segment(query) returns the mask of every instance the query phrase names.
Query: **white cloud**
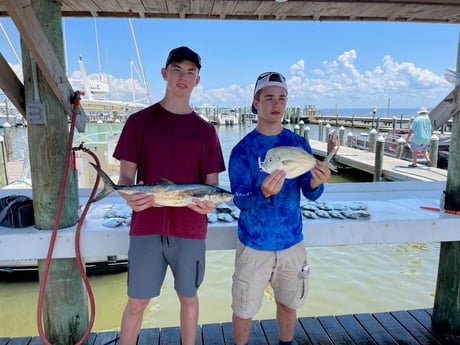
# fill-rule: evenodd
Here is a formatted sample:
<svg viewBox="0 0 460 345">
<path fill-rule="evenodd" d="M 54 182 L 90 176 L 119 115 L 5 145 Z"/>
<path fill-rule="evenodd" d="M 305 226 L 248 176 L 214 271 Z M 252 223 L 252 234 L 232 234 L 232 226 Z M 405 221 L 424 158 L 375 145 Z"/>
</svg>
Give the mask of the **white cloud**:
<svg viewBox="0 0 460 345">
<path fill-rule="evenodd" d="M 353 49 L 345 51 L 332 61 L 324 60 L 320 66 L 313 66 L 307 70 L 305 60 L 299 60 L 289 66 L 289 75 L 286 75 L 289 89 L 289 106 L 302 106 L 308 104 L 314 104 L 320 107 L 332 108 L 335 104 L 340 108 L 360 108 L 375 104 L 385 105 L 390 98 L 393 107 L 418 107 L 422 104 L 428 107 L 433 107 L 441 101 L 453 88 L 445 79 L 429 70 L 418 67 L 413 63 L 405 61 L 401 62 L 396 61 L 390 56 L 383 56 L 381 63 L 368 70 L 361 71 L 357 67 L 358 53 Z M 235 84 L 223 85 L 218 88 L 207 88 L 205 83 L 200 83 L 195 89 L 192 95 L 191 101 L 193 105 L 206 104 L 211 104 L 219 106 L 249 106 L 252 101 L 252 95 L 254 84 L 243 85 Z M 138 101 L 146 99 L 146 89 L 139 80 L 124 79 L 111 75 L 90 74 L 89 79 L 102 78 L 108 81 L 111 91 L 109 98 L 120 100 L 132 100 L 134 91 L 134 98 Z M 12 69 L 22 78 L 21 66 L 17 64 L 11 64 Z M 74 79 L 81 79 L 80 71 L 75 71 L 69 78 Z M 157 101 L 162 95 L 152 95 L 153 100 Z"/>
</svg>

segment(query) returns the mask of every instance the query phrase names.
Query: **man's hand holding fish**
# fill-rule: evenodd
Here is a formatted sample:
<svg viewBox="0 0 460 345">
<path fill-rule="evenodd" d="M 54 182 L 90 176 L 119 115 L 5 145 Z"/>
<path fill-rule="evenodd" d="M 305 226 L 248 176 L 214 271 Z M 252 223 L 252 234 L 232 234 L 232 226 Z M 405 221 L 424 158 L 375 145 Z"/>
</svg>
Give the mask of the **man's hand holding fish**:
<svg viewBox="0 0 460 345">
<path fill-rule="evenodd" d="M 316 189 L 320 184 L 326 183 L 330 176 L 331 172 L 327 164 L 327 162 L 322 161 L 318 161 L 315 165 L 311 170 L 312 177 L 310 181 L 310 186 L 312 189 Z"/>
<path fill-rule="evenodd" d="M 119 192 L 120 196 L 124 198 L 127 204 L 127 205 L 131 207 L 133 211 L 138 212 L 142 211 L 148 208 L 159 206 L 155 204 L 155 198 L 153 195 L 149 195 L 145 193 L 127 194 L 121 191 Z"/>
<path fill-rule="evenodd" d="M 286 172 L 283 170 L 275 170 L 275 171 L 265 178 L 260 187 L 262 194 L 266 197 L 264 198 L 269 198 L 270 196 L 278 194 L 283 186 L 286 176 Z"/>
</svg>

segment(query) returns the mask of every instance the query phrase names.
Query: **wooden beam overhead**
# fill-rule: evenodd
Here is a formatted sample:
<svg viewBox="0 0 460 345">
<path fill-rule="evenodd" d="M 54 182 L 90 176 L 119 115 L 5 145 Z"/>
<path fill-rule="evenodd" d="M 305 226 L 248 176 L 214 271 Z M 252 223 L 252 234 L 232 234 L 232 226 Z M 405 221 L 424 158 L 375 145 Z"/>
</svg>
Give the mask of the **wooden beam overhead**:
<svg viewBox="0 0 460 345">
<path fill-rule="evenodd" d="M 35 60 L 43 75 L 60 104 L 61 104 L 67 115 L 72 116 L 72 108 L 70 100 L 74 93 L 74 91 L 65 73 L 64 69 L 61 65 L 37 18 L 29 0 L 2 0 L 3 3 L 21 35 L 21 38 L 25 43 Z M 82 132 L 81 124 L 79 121 L 78 130 Z M 80 117 L 86 117 L 83 111 Z"/>
<path fill-rule="evenodd" d="M 15 73 L 10 66 L 1 53 L 0 54 L 0 75 L 2 76 L 0 79 L 0 87 L 19 112 L 25 117 L 25 107 L 24 86 L 20 80 L 17 77 Z"/>
<path fill-rule="evenodd" d="M 272 20 L 321 21 L 380 21 L 446 23 L 453 23 L 460 24 L 460 1 L 456 0 L 320 0 L 313 1 L 289 0 L 281 4 L 272 0 L 130 0 L 109 1 L 105 0 L 59 0 L 62 10 L 62 17 L 71 17 L 158 18 L 187 19 L 198 18 L 207 19 L 242 20 Z M 0 16 L 9 16 L 5 3 L 10 3 L 12 0 L 0 0 Z"/>
</svg>

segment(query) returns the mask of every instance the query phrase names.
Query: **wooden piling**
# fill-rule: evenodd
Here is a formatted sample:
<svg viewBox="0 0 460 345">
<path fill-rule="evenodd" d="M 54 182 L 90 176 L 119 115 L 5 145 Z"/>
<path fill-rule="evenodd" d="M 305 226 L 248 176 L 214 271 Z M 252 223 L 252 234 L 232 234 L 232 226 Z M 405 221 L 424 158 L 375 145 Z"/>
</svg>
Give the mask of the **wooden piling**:
<svg viewBox="0 0 460 345">
<path fill-rule="evenodd" d="M 8 185 L 8 177 L 6 164 L 7 164 L 6 160 L 5 147 L 4 137 L 0 135 L 0 186 L 3 187 L 7 185 Z"/>
<path fill-rule="evenodd" d="M 9 123 L 5 123 L 4 128 L 4 134 L 5 152 L 6 160 L 8 161 L 12 161 L 13 159 L 12 137 L 11 132 L 11 126 Z"/>
<path fill-rule="evenodd" d="M 34 205 L 35 227 L 40 230 L 48 230 L 53 229 L 59 202 L 61 183 L 63 176 L 69 131 L 68 116 L 40 70 L 36 66 L 26 45 L 21 41 L 25 96 L 26 104 L 36 103 L 38 93 L 43 122 L 28 123 L 28 140 Z M 83 335 L 88 323 L 87 295 L 74 258 L 52 260 L 47 280 L 42 276 L 46 262 L 42 259 L 38 260 L 40 280 L 45 288 L 41 314 L 45 336 L 53 344 L 68 344 L 77 342 Z M 58 60 L 64 67 L 64 55 L 61 4 L 53 0 L 35 0 L 30 3 L 38 22 L 16 23 L 16 25 L 37 26 L 30 29 L 43 31 Z M 65 228 L 75 225 L 79 219 L 76 207 L 75 176 L 70 168 L 58 228 Z M 34 89 L 34 79 L 37 85 Z"/>
<path fill-rule="evenodd" d="M 438 158 L 439 142 L 439 137 L 435 134 L 431 136 L 430 141 L 430 148 L 429 153 L 430 159 L 434 167 L 437 167 Z"/>
<path fill-rule="evenodd" d="M 441 242 L 435 297 L 433 311 L 433 328 L 445 330 L 451 333 L 460 334 L 460 241 Z M 460 211 L 460 115 L 458 111 L 452 118 L 452 136 L 449 148 L 449 154 L 448 171 L 444 202 L 445 210 Z M 460 35 L 459 35 L 457 55 L 457 72 L 460 72 Z M 454 96 L 454 101 L 459 100 L 460 94 Z"/>
<path fill-rule="evenodd" d="M 379 136 L 376 141 L 375 159 L 374 168 L 373 182 L 381 182 L 382 171 L 383 167 L 384 151 L 385 139 L 381 136 Z"/>
</svg>

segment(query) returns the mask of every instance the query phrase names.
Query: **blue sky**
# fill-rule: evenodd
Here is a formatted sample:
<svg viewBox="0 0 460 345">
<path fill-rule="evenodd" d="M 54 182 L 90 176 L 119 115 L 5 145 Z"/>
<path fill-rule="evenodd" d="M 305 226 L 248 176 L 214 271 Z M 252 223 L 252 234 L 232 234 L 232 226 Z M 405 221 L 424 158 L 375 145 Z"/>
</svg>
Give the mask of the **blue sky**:
<svg viewBox="0 0 460 345">
<path fill-rule="evenodd" d="M 178 46 L 186 45 L 198 52 L 202 59 L 201 82 L 192 95 L 192 104 L 211 104 L 221 106 L 242 106 L 251 104 L 255 79 L 263 71 L 280 71 L 288 80 L 289 93 L 288 105 L 295 106 L 313 104 L 320 108 L 369 108 L 374 104 L 381 108 L 386 108 L 389 100 L 393 108 L 414 108 L 422 106 L 433 107 L 443 99 L 453 87 L 443 76 L 446 68 L 456 68 L 459 26 L 450 24 L 434 24 L 359 22 L 246 21 L 210 20 L 133 19 L 133 25 L 151 96 L 155 102 L 163 96 L 165 86 L 160 71 L 170 50 Z M 88 73 L 93 79 L 100 73 L 109 80 L 112 99 L 132 100 L 131 61 L 140 69 L 128 19 L 64 18 L 67 71 L 72 78 L 79 78 L 78 57 L 82 55 Z M 8 19 L 0 19 L 15 47 L 19 50 L 18 36 L 13 23 Z M 0 51 L 11 64 L 18 65 L 4 36 L 0 34 Z M 143 98 L 146 94 L 138 80 L 136 86 L 136 99 Z"/>
</svg>

